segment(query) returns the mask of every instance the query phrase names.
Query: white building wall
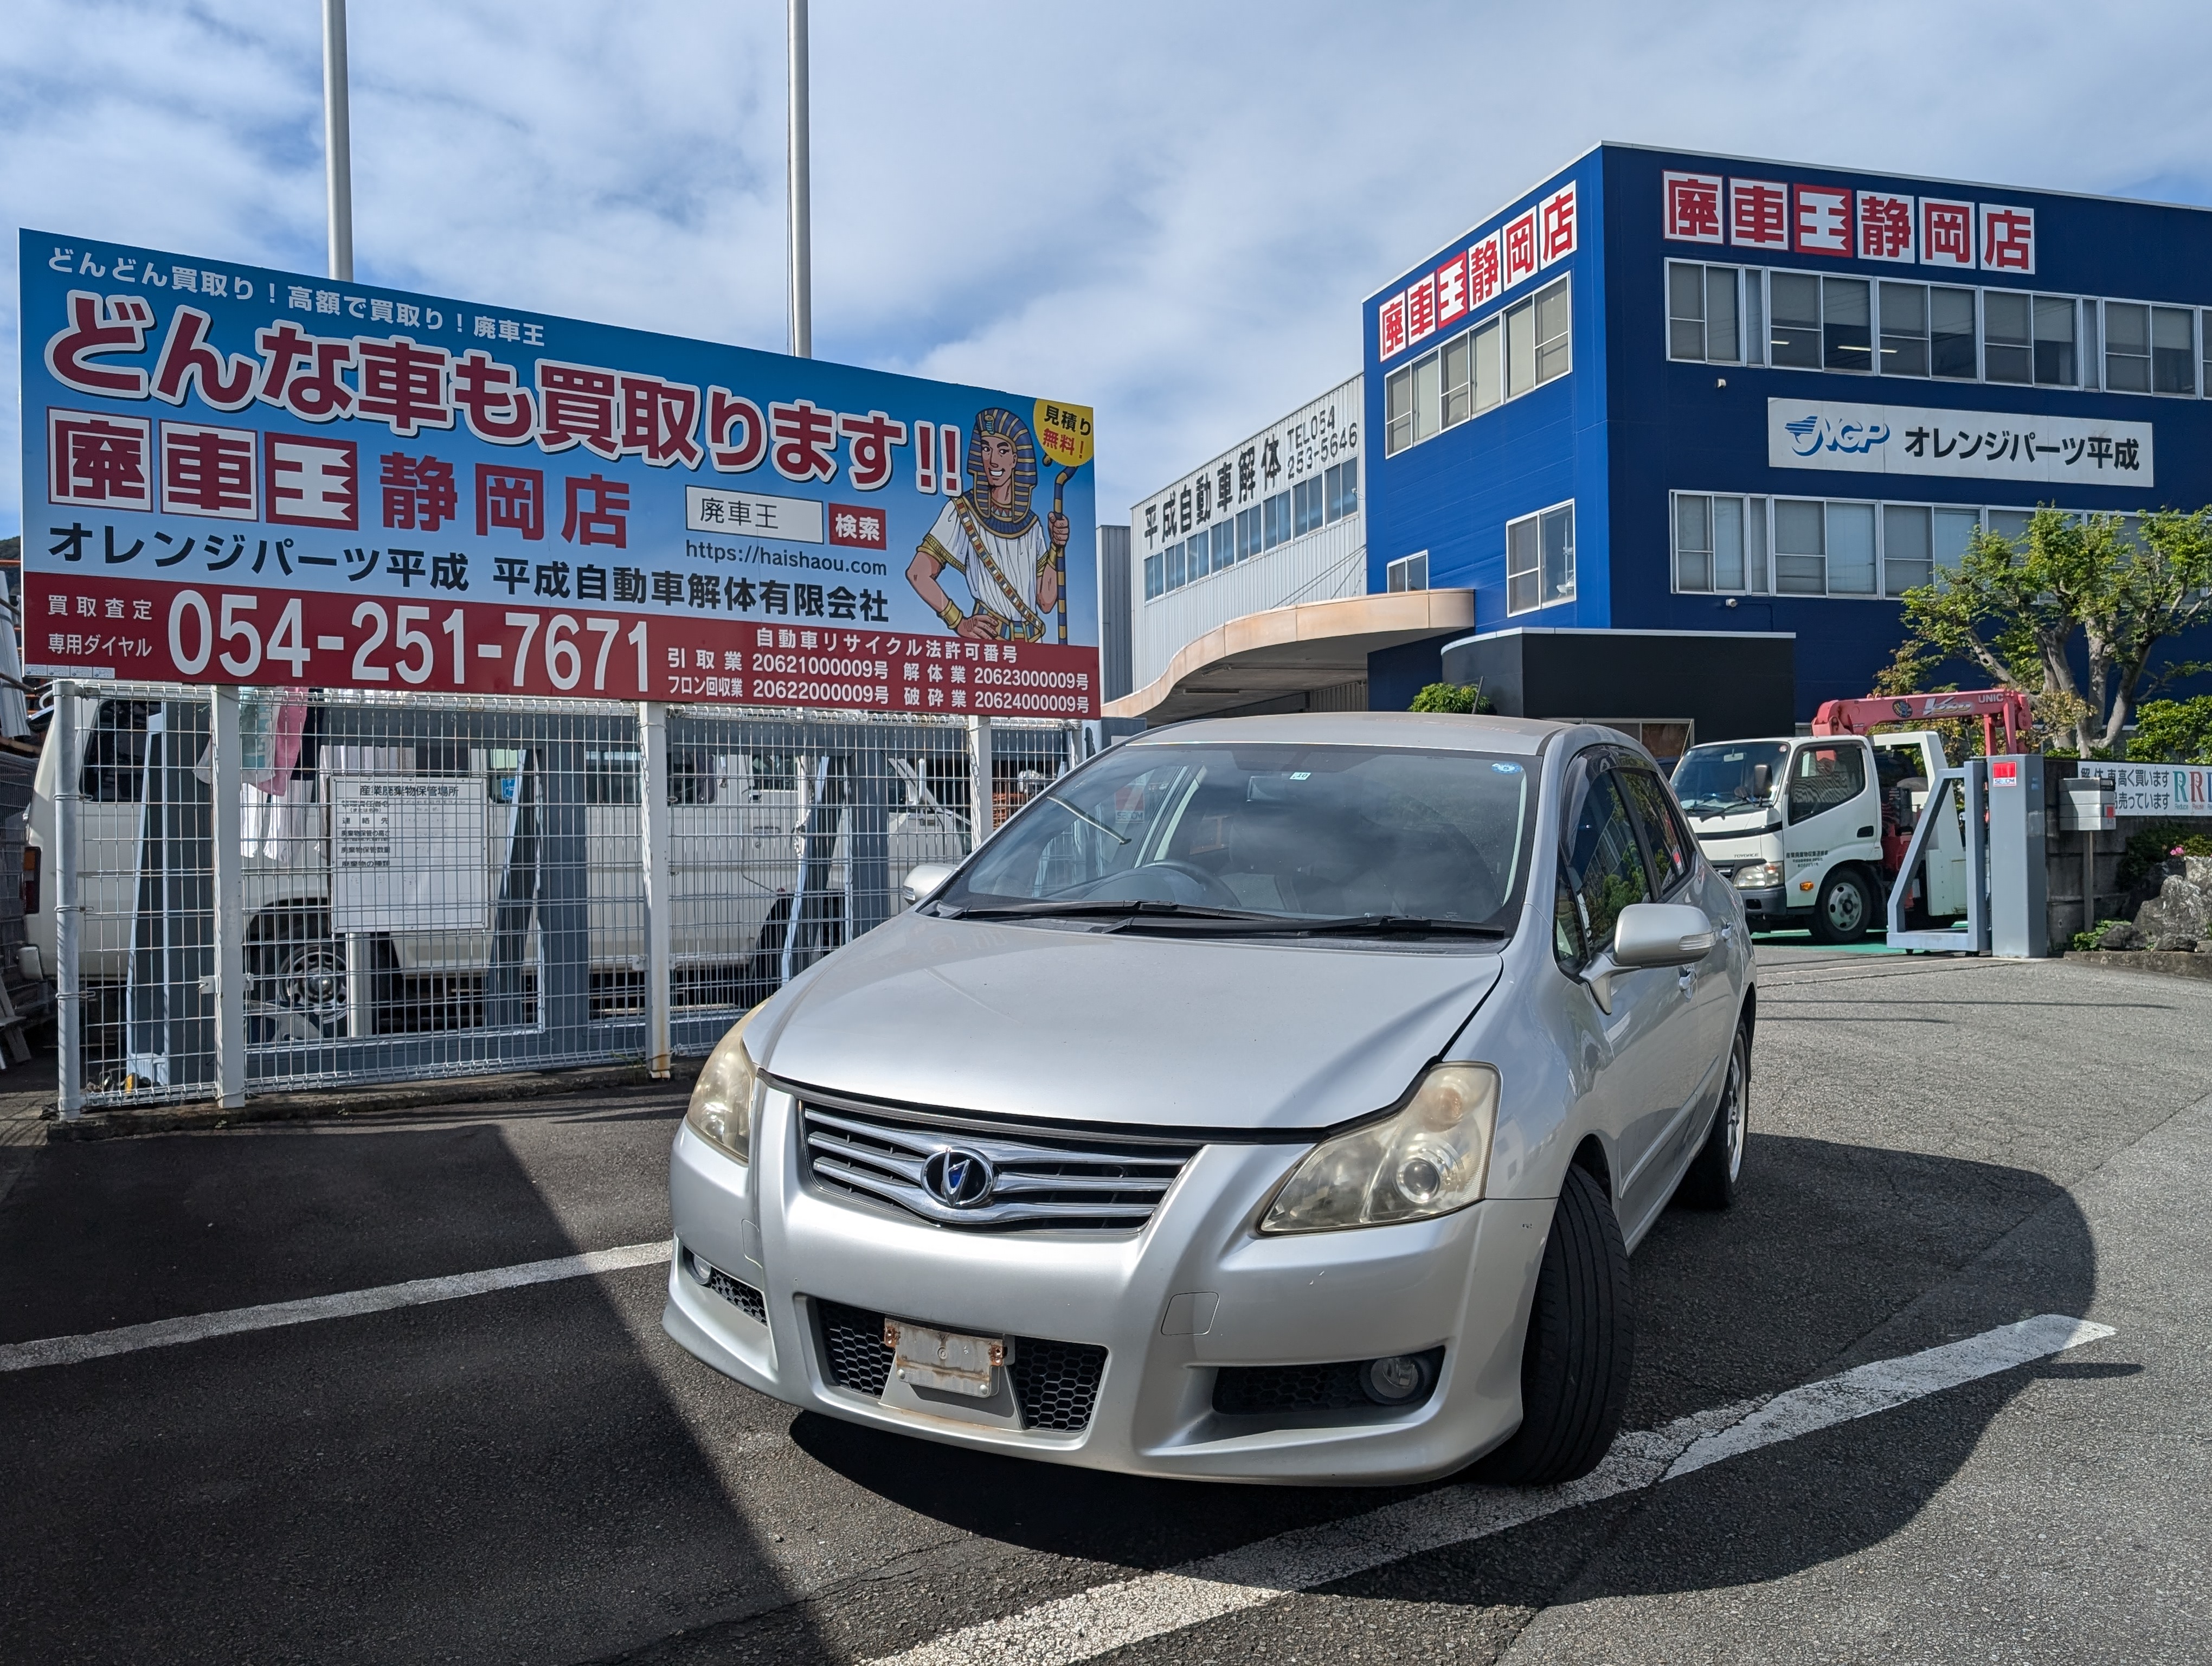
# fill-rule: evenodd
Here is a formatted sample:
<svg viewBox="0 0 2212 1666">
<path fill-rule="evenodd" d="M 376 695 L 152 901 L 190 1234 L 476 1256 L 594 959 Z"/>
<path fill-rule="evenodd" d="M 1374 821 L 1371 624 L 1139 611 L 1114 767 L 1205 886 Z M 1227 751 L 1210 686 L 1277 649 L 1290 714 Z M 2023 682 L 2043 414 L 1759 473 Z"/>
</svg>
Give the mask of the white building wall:
<svg viewBox="0 0 2212 1666">
<path fill-rule="evenodd" d="M 1235 617 L 1278 607 L 1366 593 L 1364 437 L 1361 431 L 1363 378 L 1357 376 L 1133 506 L 1129 566 L 1132 686 L 1139 690 L 1165 671 L 1176 653 L 1195 638 Z M 1218 486 L 1225 466 L 1233 489 L 1229 514 L 1263 508 L 1267 499 L 1350 465 L 1358 468 L 1358 504 L 1340 518 L 1147 600 L 1146 560 L 1218 520 Z M 1249 494 L 1242 489 L 1247 458 L 1252 469 Z M 1271 449 L 1276 471 L 1267 472 Z"/>
</svg>

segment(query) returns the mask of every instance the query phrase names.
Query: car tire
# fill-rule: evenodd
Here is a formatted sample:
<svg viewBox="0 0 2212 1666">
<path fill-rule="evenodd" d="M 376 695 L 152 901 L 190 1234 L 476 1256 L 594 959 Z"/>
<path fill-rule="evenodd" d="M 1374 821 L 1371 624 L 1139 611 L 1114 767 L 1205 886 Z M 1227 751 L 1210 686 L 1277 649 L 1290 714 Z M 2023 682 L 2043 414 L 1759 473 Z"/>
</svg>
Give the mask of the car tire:
<svg viewBox="0 0 2212 1666">
<path fill-rule="evenodd" d="M 1626 1253 L 1619 1224 L 1602 1185 L 1578 1165 L 1567 1172 L 1542 1256 L 1522 1359 L 1522 1422 L 1518 1431 L 1484 1461 L 1477 1473 L 1484 1481 L 1523 1486 L 1553 1485 L 1587 1474 L 1604 1457 L 1621 1422 L 1633 1356 L 1633 1323 Z"/>
<path fill-rule="evenodd" d="M 1722 1096 L 1707 1138 L 1683 1176 L 1676 1194 L 1680 1200 L 1693 1207 L 1713 1210 L 1727 1209 L 1734 1204 L 1739 1187 L 1747 1128 L 1749 1081 L 1749 1036 L 1745 1027 L 1738 1026 L 1729 1053 Z"/>
<path fill-rule="evenodd" d="M 1849 945 L 1863 939 L 1874 920 L 1875 904 L 1872 891 L 1863 876 L 1855 869 L 1839 868 L 1831 873 L 1821 886 L 1812 914 L 1812 933 L 1816 941 L 1831 945 Z"/>
</svg>

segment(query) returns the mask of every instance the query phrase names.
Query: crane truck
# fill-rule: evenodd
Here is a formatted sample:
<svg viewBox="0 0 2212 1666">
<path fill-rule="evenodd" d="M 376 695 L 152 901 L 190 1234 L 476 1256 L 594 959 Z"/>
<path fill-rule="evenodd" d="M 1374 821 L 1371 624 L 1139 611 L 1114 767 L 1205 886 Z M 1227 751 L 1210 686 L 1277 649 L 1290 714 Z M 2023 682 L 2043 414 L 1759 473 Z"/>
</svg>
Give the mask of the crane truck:
<svg viewBox="0 0 2212 1666">
<path fill-rule="evenodd" d="M 1881 726 L 1962 716 L 1983 721 L 1984 749 L 1994 754 L 2000 727 L 2006 751 L 2014 751 L 2028 728 L 2027 702 L 2015 690 L 1986 690 L 1832 701 L 1820 707 L 1808 735 L 1747 739 L 1692 746 L 1680 760 L 1673 778 L 1674 791 L 1711 864 L 1735 883 L 1753 929 L 1808 928 L 1816 940 L 1834 945 L 1858 942 L 1881 920 L 1892 889 L 1903 883 L 1909 912 L 1932 923 L 1966 913 L 1967 868 L 1963 806 L 1954 787 L 1931 804 L 1930 786 L 1950 764 L 1941 734 L 1933 729 L 1880 731 Z M 1939 817 L 1916 873 L 1899 871 L 1921 816 Z"/>
</svg>

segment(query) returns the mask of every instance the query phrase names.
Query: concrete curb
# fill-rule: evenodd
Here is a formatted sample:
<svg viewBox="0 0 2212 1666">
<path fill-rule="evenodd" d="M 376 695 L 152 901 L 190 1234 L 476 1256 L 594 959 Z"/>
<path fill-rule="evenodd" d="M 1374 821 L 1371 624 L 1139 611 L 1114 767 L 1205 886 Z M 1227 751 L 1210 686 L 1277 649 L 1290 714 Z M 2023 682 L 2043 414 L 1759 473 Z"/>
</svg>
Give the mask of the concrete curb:
<svg viewBox="0 0 2212 1666">
<path fill-rule="evenodd" d="M 2148 972 L 2167 976 L 2212 980 L 2212 954 L 2148 951 L 2069 951 L 2063 958 L 2069 962 L 2111 969 Z"/>
<path fill-rule="evenodd" d="M 91 1110 L 75 1121 L 59 1121 L 51 1103 L 41 1109 L 47 1143 L 72 1142 L 283 1122 L 334 1120 L 416 1111 L 465 1111 L 518 1102 L 587 1095 L 659 1097 L 689 1092 L 705 1061 L 702 1059 L 678 1059 L 669 1079 L 655 1081 L 647 1075 L 641 1064 L 579 1067 L 572 1070 L 509 1073 L 253 1097 L 243 1106 L 226 1110 L 208 1102 L 161 1104 L 141 1110 Z"/>
</svg>

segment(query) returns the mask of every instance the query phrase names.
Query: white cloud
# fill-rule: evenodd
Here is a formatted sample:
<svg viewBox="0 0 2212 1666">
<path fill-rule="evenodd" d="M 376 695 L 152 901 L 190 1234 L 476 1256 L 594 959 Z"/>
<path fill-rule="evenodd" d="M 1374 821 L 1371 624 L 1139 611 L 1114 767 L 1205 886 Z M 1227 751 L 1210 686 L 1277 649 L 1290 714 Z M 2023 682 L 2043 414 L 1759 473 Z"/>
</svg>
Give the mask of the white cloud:
<svg viewBox="0 0 2212 1666">
<path fill-rule="evenodd" d="M 2172 67 L 2202 60 L 2212 27 L 2195 7 L 1931 6 L 1884 0 L 1846 10 L 1708 4 L 1518 7 L 1130 4 L 1086 9 L 818 2 L 813 10 L 817 350 L 823 356 L 1088 400 L 1100 408 L 1102 510 L 1112 518 L 1135 496 L 1356 369 L 1361 295 L 1601 137 L 2042 186 L 2207 200 L 2212 119 Z M 356 0 L 352 15 L 357 263 L 364 279 L 772 349 L 784 344 L 782 7 L 638 0 L 622 6 Z M 0 195 L 14 223 L 319 271 L 323 245 L 318 9 L 307 4 L 10 0 L 0 46 Z M 13 241 L 0 316 L 13 375 Z M 0 446 L 15 450 L 15 400 L 0 390 Z"/>
</svg>

